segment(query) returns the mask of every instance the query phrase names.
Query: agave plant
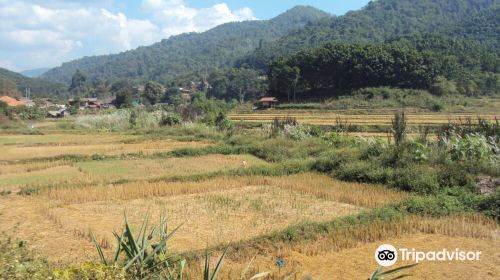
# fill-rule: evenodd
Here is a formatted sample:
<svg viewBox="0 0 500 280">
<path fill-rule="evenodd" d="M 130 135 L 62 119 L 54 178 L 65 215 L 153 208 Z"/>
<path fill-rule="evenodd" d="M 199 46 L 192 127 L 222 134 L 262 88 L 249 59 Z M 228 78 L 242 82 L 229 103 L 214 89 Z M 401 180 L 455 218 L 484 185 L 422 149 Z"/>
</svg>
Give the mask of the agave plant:
<svg viewBox="0 0 500 280">
<path fill-rule="evenodd" d="M 135 279 L 153 279 L 176 280 L 182 280 L 186 263 L 186 259 L 179 255 L 169 254 L 168 250 L 167 243 L 181 226 L 179 226 L 169 233 L 167 231 L 167 223 L 165 215 L 163 211 L 160 215 L 160 222 L 148 233 L 150 215 L 148 210 L 138 233 L 134 234 L 128 221 L 126 213 L 124 213 L 124 228 L 121 235 L 113 232 L 118 244 L 114 256 L 111 260 L 106 259 L 101 246 L 92 232 L 92 238 L 101 261 L 106 266 L 110 266 L 121 267 L 125 273 L 131 276 Z M 203 280 L 216 280 L 221 269 L 229 248 L 230 247 L 226 247 L 215 268 L 211 272 L 208 249 L 206 252 Z M 255 280 L 268 276 L 269 272 L 257 274 L 248 279 Z M 251 262 L 240 278 L 243 279 L 251 264 Z"/>
<path fill-rule="evenodd" d="M 368 279 L 369 280 L 394 280 L 401 279 L 412 276 L 411 274 L 405 274 L 395 275 L 397 274 L 412 267 L 418 265 L 416 264 L 411 264 L 413 265 L 408 265 L 386 271 L 382 271 L 385 269 L 381 266 L 379 266 L 372 274 Z M 387 278 L 389 277 L 395 277 L 393 278 Z"/>
<path fill-rule="evenodd" d="M 117 241 L 117 248 L 113 258 L 111 260 L 107 260 L 100 245 L 92 233 L 92 237 L 101 261 L 105 266 L 117 266 L 122 267 L 123 271 L 128 274 L 140 279 L 147 279 L 153 277 L 160 277 L 164 279 L 182 279 L 183 270 L 186 264 L 186 260 L 180 256 L 168 254 L 167 243 L 181 226 L 168 233 L 166 218 L 163 211 L 160 216 L 160 222 L 148 234 L 149 220 L 150 216 L 149 211 L 145 216 L 139 231 L 135 235 L 128 221 L 126 213 L 124 215 L 124 229 L 121 235 L 113 231 Z"/>
</svg>

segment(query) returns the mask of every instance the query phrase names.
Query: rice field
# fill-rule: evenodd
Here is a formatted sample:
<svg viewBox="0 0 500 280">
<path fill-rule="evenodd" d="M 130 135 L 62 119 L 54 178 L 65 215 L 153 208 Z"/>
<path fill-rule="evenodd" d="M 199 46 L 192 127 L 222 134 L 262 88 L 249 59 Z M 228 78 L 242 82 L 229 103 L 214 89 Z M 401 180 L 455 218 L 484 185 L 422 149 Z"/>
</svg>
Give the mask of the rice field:
<svg viewBox="0 0 500 280">
<path fill-rule="evenodd" d="M 393 117 L 393 113 L 368 114 L 352 114 L 340 113 L 333 111 L 319 111 L 297 110 L 270 110 L 266 111 L 261 111 L 257 112 L 247 111 L 236 112 L 228 115 L 232 120 L 253 123 L 271 123 L 276 117 L 280 118 L 289 117 L 296 118 L 298 122 L 304 124 L 330 126 L 337 125 L 338 121 L 352 125 L 390 125 Z M 446 124 L 450 122 L 458 122 L 463 121 L 467 118 L 475 119 L 479 117 L 489 120 L 494 120 L 499 115 L 491 114 L 450 114 L 436 113 L 432 114 L 412 113 L 407 113 L 408 125 L 437 125 Z"/>
<path fill-rule="evenodd" d="M 112 232 L 121 229 L 125 211 L 131 224 L 139 226 L 145 213 L 151 213 L 151 221 L 157 221 L 162 211 L 166 213 L 170 229 L 182 225 L 171 242 L 171 251 L 196 254 L 208 247 L 217 251 L 229 243 L 235 248 L 228 256 L 220 279 L 239 279 L 240 273 L 252 262 L 250 272 L 271 271 L 270 279 L 283 279 L 289 275 L 293 279 L 365 279 L 376 267 L 372 254 L 375 248 L 383 242 L 426 249 L 459 245 L 465 249 L 471 248 L 482 251 L 488 257 L 484 262 L 463 264 L 451 263 L 442 264 L 424 263 L 413 269 L 420 279 L 456 278 L 465 275 L 472 279 L 492 279 L 499 274 L 499 229 L 496 223 L 481 216 L 470 215 L 442 218 L 407 217 L 385 223 L 371 222 L 354 227 L 339 227 L 324 233 L 306 234 L 297 240 L 283 241 L 271 241 L 273 236 L 287 231 L 290 227 L 329 222 L 365 213 L 410 198 L 409 194 L 378 185 L 344 182 L 316 173 L 302 173 L 284 176 L 233 176 L 225 171 L 242 170 L 255 166 L 272 166 L 272 164 L 250 155 L 223 155 L 215 154 L 193 157 L 154 157 L 148 155 L 188 147 L 202 147 L 211 143 L 194 141 L 185 142 L 166 139 L 150 140 L 134 135 L 105 133 L 93 134 L 1 135 L 0 143 L 0 233 L 25 241 L 34 250 L 55 266 L 77 265 L 98 259 L 91 237 L 91 232 L 95 235 L 107 255 L 113 254 L 115 244 Z M 129 155 L 120 157 L 70 160 L 59 155 Z M 202 266 L 195 261 L 186 269 L 193 278 L 201 274 Z M 283 259 L 287 266 L 280 268 L 275 265 L 276 259 Z M 35 192 L 16 192 L 34 188 Z"/>
<path fill-rule="evenodd" d="M 365 199 L 385 198 L 387 202 L 407 198 L 404 194 L 388 190 L 381 187 L 372 189 L 367 185 L 351 184 L 330 180 L 325 176 L 310 173 L 286 177 L 282 179 L 269 177 L 224 177 L 211 179 L 203 182 L 149 182 L 141 181 L 114 186 L 92 186 L 77 188 L 50 189 L 32 197 L 16 199 L 10 202 L 13 207 L 0 210 L 0 229 L 9 224 L 19 223 L 19 235 L 25 238 L 35 235 L 39 243 L 46 245 L 40 249 L 56 262 L 70 259 L 76 262 L 85 260 L 80 257 L 92 254 L 94 248 L 86 246 L 76 246 L 82 250 L 76 255 L 55 254 L 49 253 L 58 249 L 47 245 L 51 241 L 44 241 L 52 235 L 41 231 L 33 232 L 29 225 L 38 220 L 46 220 L 48 232 L 63 232 L 73 237 L 68 246 L 75 242 L 74 238 L 79 236 L 82 244 L 89 242 L 89 232 L 90 228 L 102 240 L 103 244 L 110 244 L 113 239 L 111 232 L 119 228 L 122 222 L 120 218 L 126 209 L 130 222 L 137 224 L 148 209 L 152 212 L 153 220 L 158 217 L 160 211 L 165 210 L 172 227 L 184 223 L 178 234 L 173 241 L 176 250 L 184 251 L 214 246 L 228 242 L 239 242 L 285 228 L 289 225 L 309 221 L 327 221 L 337 217 L 354 214 L 376 204 Z M 308 184 L 312 179 L 324 188 L 330 189 L 319 192 Z M 21 209 L 25 211 L 21 222 L 19 215 Z"/>
<path fill-rule="evenodd" d="M 92 184 L 110 184 L 119 181 L 151 180 L 157 178 L 166 179 L 170 177 L 202 174 L 229 169 L 237 169 L 243 167 L 243 161 L 248 166 L 267 164 L 263 161 L 248 155 L 232 155 L 228 156 L 216 155 L 207 155 L 195 159 L 191 158 L 141 159 L 134 158 L 127 160 L 116 159 L 103 161 L 97 160 L 92 160 L 77 162 L 62 161 L 6 165 L 0 166 L 0 190 L 13 190 L 21 188 L 32 188 L 49 186 L 53 188 L 63 188 L 77 184 L 80 186 Z"/>
<path fill-rule="evenodd" d="M 118 155 L 130 153 L 136 153 L 140 152 L 147 155 L 157 152 L 167 152 L 177 148 L 186 147 L 193 147 L 205 145 L 204 143 L 192 142 L 181 142 L 170 140 L 160 140 L 158 141 L 146 141 L 138 143 L 132 143 L 128 144 L 124 143 L 102 144 L 81 145 L 83 144 L 74 145 L 46 146 L 41 145 L 29 146 L 18 146 L 10 145 L 2 147 L 3 151 L 0 157 L 0 161 L 26 160 L 30 159 L 45 158 L 67 155 Z"/>
</svg>

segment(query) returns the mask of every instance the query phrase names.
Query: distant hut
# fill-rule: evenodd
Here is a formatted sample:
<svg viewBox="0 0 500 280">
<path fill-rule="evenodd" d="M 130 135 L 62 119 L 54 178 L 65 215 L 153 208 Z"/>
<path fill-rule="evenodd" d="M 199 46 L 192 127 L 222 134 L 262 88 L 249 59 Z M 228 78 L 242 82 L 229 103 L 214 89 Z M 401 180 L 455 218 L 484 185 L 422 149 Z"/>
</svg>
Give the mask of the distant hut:
<svg viewBox="0 0 500 280">
<path fill-rule="evenodd" d="M 63 118 L 69 116 L 70 114 L 68 109 L 59 109 L 61 110 L 53 111 L 48 111 L 47 113 L 47 117 L 50 118 Z"/>
<path fill-rule="evenodd" d="M 258 102 L 259 108 L 265 109 L 266 108 L 272 108 L 277 104 L 278 100 L 277 98 L 273 97 L 262 97 Z"/>
</svg>

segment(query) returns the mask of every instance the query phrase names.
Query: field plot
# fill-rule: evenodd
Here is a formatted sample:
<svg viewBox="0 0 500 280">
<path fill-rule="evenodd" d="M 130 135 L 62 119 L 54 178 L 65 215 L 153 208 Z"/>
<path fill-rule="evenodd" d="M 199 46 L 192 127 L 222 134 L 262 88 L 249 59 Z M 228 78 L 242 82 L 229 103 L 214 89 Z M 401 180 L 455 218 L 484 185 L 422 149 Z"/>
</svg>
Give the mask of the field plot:
<svg viewBox="0 0 500 280">
<path fill-rule="evenodd" d="M 0 156 L 0 161 L 27 160 L 27 159 L 44 158 L 65 155 L 116 155 L 141 152 L 144 154 L 149 154 L 157 152 L 166 152 L 177 148 L 201 146 L 205 143 L 193 142 L 181 142 L 170 140 L 159 140 L 157 141 L 146 141 L 138 143 L 124 144 L 125 143 L 106 144 L 78 145 L 44 146 L 42 145 L 25 147 L 21 146 L 11 146 L 11 145 L 2 147 L 3 152 Z"/>
<path fill-rule="evenodd" d="M 174 249 L 181 251 L 199 249 L 226 243 L 242 241 L 283 229 L 290 225 L 307 221 L 326 221 L 342 216 L 353 214 L 366 209 L 406 198 L 405 194 L 374 186 L 339 182 L 318 174 L 307 173 L 283 177 L 248 176 L 244 177 L 219 177 L 199 182 L 155 182 L 139 181 L 109 186 L 86 186 L 74 188 L 69 185 L 65 188 L 54 188 L 43 191 L 36 196 L 2 200 L 8 206 L 0 210 L 0 230 L 15 230 L 19 236 L 33 242 L 33 246 L 54 262 L 80 262 L 91 256 L 96 259 L 88 236 L 91 228 L 104 246 L 111 250 L 112 231 L 121 227 L 123 212 L 125 209 L 132 224 L 139 224 L 144 213 L 149 209 L 156 220 L 161 210 L 165 209 L 171 228 L 184 223 L 173 241 Z M 67 245 L 77 249 L 78 254 L 68 254 L 59 248 Z M 39 220 L 43 220 L 43 225 L 36 232 L 31 225 Z M 59 235 L 57 244 L 50 240 L 51 235 Z"/>
<path fill-rule="evenodd" d="M 53 145 L 57 146 L 80 145 L 100 144 L 119 143 L 123 143 L 129 141 L 138 140 L 141 138 L 135 135 L 113 134 L 75 134 L 53 133 L 54 134 L 42 135 L 26 135 L 4 134 L 0 134 L 0 145 L 25 145 L 23 146 L 38 145 L 44 146 Z"/>
<path fill-rule="evenodd" d="M 61 187 L 78 185 L 111 183 L 126 180 L 148 180 L 156 178 L 166 178 L 174 176 L 183 176 L 201 174 L 228 169 L 235 169 L 243 167 L 243 161 L 248 166 L 260 164 L 265 166 L 265 162 L 249 155 L 231 155 L 227 156 L 217 155 L 208 155 L 197 158 L 137 159 L 121 160 L 116 159 L 100 161 L 84 161 L 78 162 L 60 161 L 0 166 L 0 190 L 13 190 L 21 187 L 34 188 L 47 186 L 54 187 Z"/>
<path fill-rule="evenodd" d="M 287 111 L 274 110 L 269 111 L 253 112 L 239 112 L 228 115 L 232 120 L 237 121 L 260 123 L 271 123 L 277 116 L 278 118 L 291 117 L 296 118 L 299 123 L 317 125 L 336 125 L 338 120 L 353 125 L 390 125 L 393 114 L 342 114 L 330 111 L 285 110 Z M 494 120 L 496 115 L 466 114 L 449 114 L 437 113 L 435 114 L 407 114 L 408 122 L 409 125 L 434 125 L 445 124 L 449 122 L 455 122 L 462 121 L 469 117 L 473 119 L 479 117 L 490 120 Z"/>
<path fill-rule="evenodd" d="M 414 279 L 493 279 L 500 274 L 500 268 L 498 264 L 500 260 L 500 255 L 496 249 L 500 247 L 500 240 L 481 239 L 466 237 L 454 237 L 438 234 L 416 234 L 403 237 L 389 239 L 382 242 L 364 244 L 358 247 L 337 252 L 327 253 L 311 256 L 294 251 L 289 252 L 289 261 L 301 268 L 303 276 L 310 275 L 317 279 L 329 279 L 333 274 L 342 279 L 363 279 L 373 271 L 373 256 L 377 247 L 384 243 L 393 245 L 397 248 L 414 248 L 420 251 L 439 251 L 446 247 L 452 250 L 456 248 L 466 251 L 481 251 L 482 259 L 476 262 L 472 261 L 458 262 L 438 262 L 424 261 L 410 271 L 414 276 L 419 275 Z M 408 261 L 399 261 L 397 266 L 412 264 Z M 333 265 L 339 263 L 343 265 Z"/>
<path fill-rule="evenodd" d="M 282 279 L 288 276 L 298 279 L 366 279 L 376 269 L 377 265 L 374 260 L 375 249 L 382 244 L 391 244 L 398 248 L 414 248 L 419 251 L 441 250 L 445 248 L 452 251 L 456 248 L 465 251 L 482 251 L 481 259 L 477 261 L 434 262 L 424 261 L 409 271 L 417 279 L 498 279 L 500 255 L 497 249 L 500 244 L 498 227 L 494 221 L 489 221 L 479 216 L 460 215 L 455 217 L 437 218 L 407 217 L 399 221 L 389 222 L 384 224 L 376 223 L 358 228 L 347 228 L 336 230 L 323 237 L 297 242 L 272 244 L 273 250 L 269 250 L 265 253 L 260 252 L 258 242 L 238 253 L 241 257 L 231 264 L 231 270 L 237 272 L 225 271 L 222 279 L 235 279 L 240 271 L 246 267 L 252 256 L 256 256 L 253 262 L 253 271 L 272 271 L 274 276 L 270 279 Z M 283 260 L 286 266 L 278 269 L 273 263 L 278 258 Z M 396 267 L 409 264 L 415 262 L 398 261 Z"/>
<path fill-rule="evenodd" d="M 110 134 L 101 139 L 95 136 L 37 135 L 33 138 L 9 136 L 3 139 L 0 169 L 0 232 L 28 242 L 30 247 L 56 265 L 77 265 L 98 259 L 91 237 L 91 231 L 103 247 L 106 255 L 113 254 L 115 244 L 112 232 L 121 229 L 125 211 L 131 224 L 138 228 L 146 212 L 150 212 L 153 224 L 163 211 L 167 216 L 169 229 L 182 225 L 171 241 L 171 249 L 176 252 L 198 252 L 208 248 L 221 248 L 230 242 L 238 250 L 228 256 L 220 279 L 236 279 L 255 255 L 252 272 L 273 271 L 271 279 L 282 279 L 287 275 L 294 275 L 300 279 L 309 276 L 319 279 L 363 279 L 374 269 L 373 250 L 382 242 L 391 242 L 399 246 L 417 246 L 423 249 L 459 244 L 465 249 L 471 248 L 483 250 L 488 259 L 479 263 L 435 265 L 426 263 L 414 269 L 424 280 L 436 275 L 453 279 L 461 275 L 481 274 L 481 279 L 492 279 L 499 273 L 497 265 L 499 257 L 495 250 L 499 245 L 497 224 L 481 217 L 453 217 L 441 218 L 405 217 L 384 222 L 367 221 L 358 226 L 349 226 L 316 232 L 307 230 L 307 225 L 343 220 L 356 221 L 355 215 L 369 212 L 411 198 L 409 194 L 379 185 L 343 182 L 317 173 L 302 173 L 285 176 L 231 176 L 227 170 L 243 171 L 254 166 L 273 167 L 273 163 L 269 163 L 250 155 L 225 155 L 213 154 L 195 157 L 147 157 L 152 153 L 187 147 L 200 147 L 209 143 L 197 142 L 179 142 L 171 140 L 142 141 L 131 136 L 125 140 Z M 76 160 L 51 158 L 57 155 L 79 154 L 84 155 L 129 153 L 133 151 L 138 155 L 115 158 L 80 159 Z M 293 234 L 285 241 L 273 238 L 295 227 L 306 226 L 297 236 Z M 187 269 L 196 280 L 201 268 L 194 262 Z M 275 262 L 280 257 L 288 265 L 284 268 L 277 268 Z M 60 146 L 53 146 L 59 139 L 63 139 Z M 15 192 L 34 188 L 34 192 Z M 16 162 L 20 156 L 26 161 Z"/>
</svg>

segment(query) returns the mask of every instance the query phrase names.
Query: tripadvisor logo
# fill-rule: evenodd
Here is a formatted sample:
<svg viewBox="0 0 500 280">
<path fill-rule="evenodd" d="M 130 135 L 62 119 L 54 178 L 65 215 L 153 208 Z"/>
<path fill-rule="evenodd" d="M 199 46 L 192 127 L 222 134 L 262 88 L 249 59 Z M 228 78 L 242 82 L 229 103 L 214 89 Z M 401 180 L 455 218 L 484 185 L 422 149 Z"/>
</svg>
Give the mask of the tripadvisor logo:
<svg viewBox="0 0 500 280">
<path fill-rule="evenodd" d="M 385 267 L 391 266 L 395 264 L 398 258 L 397 251 L 395 247 L 389 244 L 383 244 L 376 249 L 375 254 L 375 258 L 378 264 Z"/>
<path fill-rule="evenodd" d="M 394 265 L 398 259 L 398 254 L 402 261 L 408 261 L 416 263 L 423 261 L 480 261 L 481 251 L 464 251 L 457 248 L 453 250 L 444 249 L 437 251 L 419 251 L 414 248 L 410 249 L 406 248 L 399 248 L 399 251 L 392 245 L 388 244 L 384 244 L 375 249 L 375 259 L 379 265 L 386 267 Z"/>
</svg>

